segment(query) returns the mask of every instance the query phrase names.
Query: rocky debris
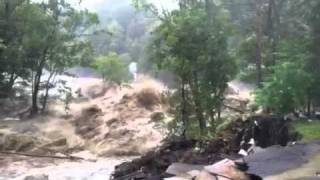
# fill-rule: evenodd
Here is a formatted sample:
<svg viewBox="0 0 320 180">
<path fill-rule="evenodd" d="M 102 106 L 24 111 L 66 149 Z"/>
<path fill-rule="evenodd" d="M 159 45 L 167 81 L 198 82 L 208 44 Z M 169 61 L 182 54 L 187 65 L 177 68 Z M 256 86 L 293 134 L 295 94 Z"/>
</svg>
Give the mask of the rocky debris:
<svg viewBox="0 0 320 180">
<path fill-rule="evenodd" d="M 173 162 L 178 162 L 178 160 L 183 158 L 186 154 L 186 150 L 191 150 L 195 145 L 195 141 L 187 140 L 189 141 L 181 140 L 178 140 L 166 143 L 156 151 L 152 151 L 148 153 L 140 158 L 133 160 L 134 161 L 124 163 L 116 167 L 112 179 L 119 180 L 142 179 L 159 179 L 164 178 L 168 176 L 165 172 L 168 166 Z"/>
<path fill-rule="evenodd" d="M 297 136 L 291 129 L 287 121 L 284 121 L 283 118 L 274 116 L 253 116 L 244 121 L 240 119 L 237 120 L 225 127 L 217 137 L 210 141 L 201 143 L 202 145 L 201 151 L 197 150 L 197 146 L 198 142 L 194 140 L 183 140 L 169 141 L 155 151 L 150 152 L 138 159 L 136 159 L 131 162 L 124 163 L 116 167 L 113 178 L 120 180 L 138 179 L 142 177 L 145 178 L 163 178 L 167 177 L 165 171 L 172 163 L 205 164 L 212 164 L 225 158 L 236 159 L 240 157 L 238 153 L 241 147 L 246 150 L 250 147 L 249 141 L 254 138 L 256 145 L 266 147 L 277 144 L 286 145 L 288 142 L 296 140 Z"/>
</svg>

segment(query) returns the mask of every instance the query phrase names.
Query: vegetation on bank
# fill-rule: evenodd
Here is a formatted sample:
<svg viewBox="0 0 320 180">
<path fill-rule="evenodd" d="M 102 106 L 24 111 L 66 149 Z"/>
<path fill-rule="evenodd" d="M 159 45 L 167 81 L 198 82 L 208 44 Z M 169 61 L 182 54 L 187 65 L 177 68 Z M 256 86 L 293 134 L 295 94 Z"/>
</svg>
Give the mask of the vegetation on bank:
<svg viewBox="0 0 320 180">
<path fill-rule="evenodd" d="M 312 122 L 306 121 L 298 121 L 293 123 L 293 125 L 295 129 L 302 137 L 302 141 L 304 141 L 308 142 L 316 140 L 320 140 L 320 130 L 319 132 L 320 126 L 320 121 L 316 120 L 314 121 L 310 121 Z"/>
<path fill-rule="evenodd" d="M 197 1 L 179 0 L 179 8 L 170 12 L 164 11 L 158 13 L 153 5 L 144 0 L 134 0 L 135 6 L 139 9 L 143 9 L 155 14 L 159 19 L 160 23 L 155 29 L 148 50 L 151 59 L 160 70 L 164 69 L 171 72 L 177 77 L 176 100 L 180 104 L 176 104 L 176 125 L 174 129 L 182 135 L 194 134 L 198 130 L 200 137 L 215 134 L 217 126 L 224 121 L 221 117 L 221 113 L 225 108 L 225 93 L 228 81 L 232 80 L 236 74 L 243 80 L 253 80 L 258 89 L 255 93 L 255 102 L 268 113 L 282 115 L 293 112 L 301 112 L 308 116 L 313 114 L 320 101 L 319 96 L 320 83 L 318 83 L 320 72 L 318 68 L 320 53 L 318 46 L 320 30 L 319 11 L 320 3 L 315 0 L 290 1 L 256 0 L 222 1 Z"/>
</svg>

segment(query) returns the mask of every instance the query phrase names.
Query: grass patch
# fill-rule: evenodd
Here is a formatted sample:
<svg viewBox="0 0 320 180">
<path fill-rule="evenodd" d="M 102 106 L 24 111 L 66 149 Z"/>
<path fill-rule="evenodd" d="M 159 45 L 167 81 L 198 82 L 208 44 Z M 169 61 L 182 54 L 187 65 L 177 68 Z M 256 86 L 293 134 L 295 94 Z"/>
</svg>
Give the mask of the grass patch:
<svg viewBox="0 0 320 180">
<path fill-rule="evenodd" d="M 306 121 L 301 122 L 302 121 L 298 122 L 294 122 L 293 125 L 294 127 L 302 136 L 303 137 L 302 140 L 303 141 L 309 142 L 315 140 L 320 140 L 320 121 L 314 121 L 310 122 Z"/>
</svg>

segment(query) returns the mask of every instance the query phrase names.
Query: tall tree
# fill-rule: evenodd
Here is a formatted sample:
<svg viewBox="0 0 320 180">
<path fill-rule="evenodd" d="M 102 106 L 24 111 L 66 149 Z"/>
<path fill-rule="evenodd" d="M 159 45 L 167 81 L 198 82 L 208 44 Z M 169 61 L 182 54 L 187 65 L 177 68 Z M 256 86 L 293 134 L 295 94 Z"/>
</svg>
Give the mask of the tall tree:
<svg viewBox="0 0 320 180">
<path fill-rule="evenodd" d="M 168 69 L 175 73 L 179 78 L 181 84 L 180 93 L 182 97 L 181 113 L 185 113 L 185 105 L 186 91 L 189 95 L 191 100 L 188 104 L 192 105 L 194 114 L 199 126 L 202 137 L 205 135 L 207 123 L 214 120 L 222 105 L 223 93 L 227 86 L 227 82 L 231 79 L 235 69 L 234 64 L 228 53 L 227 36 L 229 32 L 229 27 L 226 22 L 227 17 L 220 8 L 211 1 L 207 1 L 208 4 L 197 1 L 180 1 L 181 9 L 174 11 L 166 16 L 159 27 L 157 27 L 154 33 L 155 35 L 153 42 L 149 49 L 159 67 Z M 184 123 L 188 122 L 184 119 L 181 119 Z M 210 13 L 212 9 L 215 13 Z"/>
</svg>

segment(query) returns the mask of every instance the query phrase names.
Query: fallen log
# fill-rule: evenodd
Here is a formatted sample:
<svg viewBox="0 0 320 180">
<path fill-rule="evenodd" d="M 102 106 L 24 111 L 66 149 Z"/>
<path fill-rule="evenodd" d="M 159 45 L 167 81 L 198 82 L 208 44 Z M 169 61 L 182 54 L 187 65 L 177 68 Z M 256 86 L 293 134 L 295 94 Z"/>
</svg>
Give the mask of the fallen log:
<svg viewBox="0 0 320 180">
<path fill-rule="evenodd" d="M 0 151 L 0 154 L 9 155 L 25 156 L 30 157 L 40 158 L 44 158 L 61 159 L 66 159 L 74 161 L 80 161 L 78 160 L 85 161 L 91 161 L 86 159 L 85 159 L 81 157 L 73 156 L 67 155 L 69 156 L 61 156 L 45 155 L 40 155 L 24 153 L 14 152 Z"/>
</svg>

